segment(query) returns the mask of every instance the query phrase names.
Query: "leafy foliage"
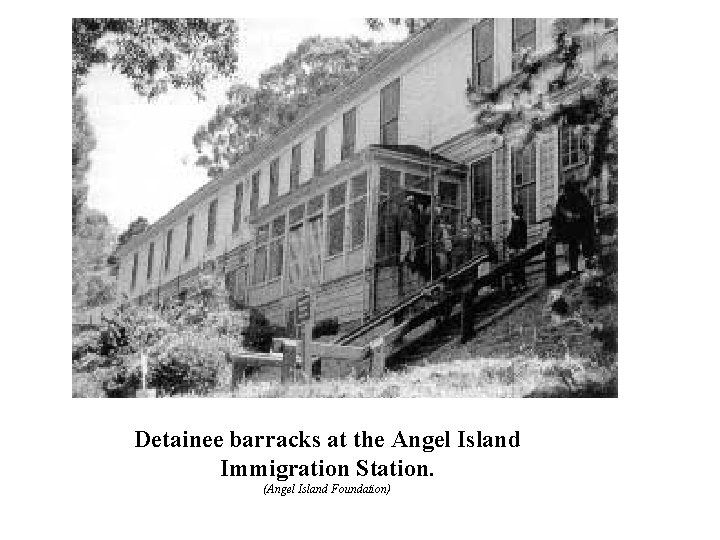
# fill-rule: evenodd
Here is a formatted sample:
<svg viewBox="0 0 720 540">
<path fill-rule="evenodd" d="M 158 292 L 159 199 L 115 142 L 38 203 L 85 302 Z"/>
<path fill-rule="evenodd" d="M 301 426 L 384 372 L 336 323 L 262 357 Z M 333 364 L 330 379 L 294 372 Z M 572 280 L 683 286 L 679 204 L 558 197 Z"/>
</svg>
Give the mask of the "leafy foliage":
<svg viewBox="0 0 720 540">
<path fill-rule="evenodd" d="M 149 221 L 144 217 L 140 216 L 130 223 L 126 229 L 126 230 L 121 233 L 118 238 L 117 245 L 118 248 L 126 244 L 132 237 L 143 233 L 149 226 Z"/>
<path fill-rule="evenodd" d="M 148 368 L 148 383 L 166 395 L 188 392 L 203 393 L 230 381 L 230 367 L 225 361 L 227 353 L 240 351 L 248 318 L 247 313 L 230 311 L 227 307 L 227 296 L 222 280 L 211 274 L 200 275 L 196 288 L 188 291 L 182 300 L 178 299 L 159 310 L 150 307 L 130 304 L 118 308 L 106 318 L 99 331 L 85 332 L 73 339 L 73 365 L 74 395 L 94 395 L 100 393 L 109 397 L 122 397 L 131 395 L 141 385 L 141 355 L 146 356 Z M 253 319 L 269 333 L 262 338 L 269 348 L 275 329 L 269 325 L 264 317 L 256 315 Z"/>
<path fill-rule="evenodd" d="M 96 146 L 96 138 L 92 127 L 88 119 L 85 96 L 74 94 L 72 102 L 72 229 L 74 234 L 77 228 L 79 218 L 87 196 L 87 186 L 85 177 L 90 166 L 89 154 Z"/>
<path fill-rule="evenodd" d="M 385 19 L 379 18 L 365 18 L 366 23 L 371 30 L 378 31 L 383 29 L 388 24 L 396 26 L 403 25 L 406 27 L 410 35 L 411 35 L 423 29 L 435 20 L 431 18 L 389 18 Z"/>
<path fill-rule="evenodd" d="M 526 130 L 526 142 L 530 142 L 536 134 L 561 121 L 567 124 L 585 127 L 592 139 L 592 155 L 589 177 L 597 177 L 606 164 L 615 175 L 617 164 L 617 137 L 618 85 L 616 72 L 599 77 L 583 72 L 579 61 L 583 50 L 583 34 L 594 31 L 591 23 L 585 23 L 572 33 L 568 31 L 568 19 L 557 19 L 554 25 L 556 46 L 545 54 L 523 49 L 515 54 L 519 67 L 512 75 L 489 90 L 479 90 L 468 85 L 469 99 L 480 109 L 475 121 L 480 130 L 494 130 L 500 135 L 519 128 Z M 571 100 L 550 105 L 541 97 L 581 82 L 585 83 L 585 89 Z M 528 107 L 515 106 L 523 94 L 531 96 L 540 96 L 539 100 Z M 543 81 L 539 75 L 550 72 L 557 74 L 542 87 Z M 501 102 L 512 97 L 513 105 L 510 109 L 497 107 Z"/>
<path fill-rule="evenodd" d="M 216 177 L 267 138 L 274 135 L 298 119 L 302 113 L 324 96 L 352 80 L 369 67 L 384 57 L 395 45 L 356 38 L 333 38 L 311 37 L 303 40 L 283 61 L 269 68 L 261 74 L 258 88 L 254 89 L 244 85 L 235 85 L 226 93 L 228 102 L 217 109 L 213 117 L 196 131 L 192 141 L 199 155 L 196 164 L 207 169 L 209 176 Z"/>
<path fill-rule="evenodd" d="M 269 352 L 272 346 L 272 339 L 282 334 L 282 330 L 276 327 L 272 326 L 262 312 L 252 307 L 249 312 L 249 319 L 248 324 L 242 333 L 244 338 L 243 345 L 249 349 L 261 352 Z"/>
<path fill-rule="evenodd" d="M 97 65 L 108 65 L 129 79 L 137 93 L 151 99 L 171 89 L 190 89 L 201 98 L 207 79 L 219 76 L 230 76 L 236 72 L 238 59 L 235 49 L 239 27 L 234 19 L 138 19 L 74 18 L 72 24 L 72 73 L 73 95 L 77 91 L 92 68 Z"/>
<path fill-rule="evenodd" d="M 109 303 L 115 300 L 116 294 L 115 281 L 107 264 L 108 254 L 112 252 L 115 242 L 115 232 L 108 220 L 106 215 L 99 211 L 92 209 L 81 209 L 77 226 L 72 238 L 72 282 L 73 306 L 81 308 L 93 307 Z"/>
</svg>

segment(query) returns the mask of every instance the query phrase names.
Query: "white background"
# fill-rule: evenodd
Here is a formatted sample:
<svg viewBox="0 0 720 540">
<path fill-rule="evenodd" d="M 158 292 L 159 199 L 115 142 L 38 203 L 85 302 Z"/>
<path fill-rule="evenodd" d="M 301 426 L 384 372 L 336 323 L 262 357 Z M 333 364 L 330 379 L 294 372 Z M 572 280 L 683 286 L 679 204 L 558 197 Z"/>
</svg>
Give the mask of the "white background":
<svg viewBox="0 0 720 540">
<path fill-rule="evenodd" d="M 718 189 L 716 19 L 684 2 L 671 12 L 658 5 L 632 8 L 630 2 L 556 3 L 542 10 L 539 3 L 521 2 L 487 15 L 580 16 L 589 14 L 621 17 L 621 229 L 620 398 L 612 400 L 180 400 L 72 400 L 70 390 L 70 23 L 71 16 L 187 16 L 200 8 L 202 16 L 223 16 L 222 5 L 176 3 L 173 11 L 147 9 L 147 2 L 124 2 L 122 13 L 98 13 L 98 3 L 84 2 L 69 10 L 17 3 L 4 17 L 3 46 L 3 308 L 2 513 L 0 528 L 3 538 L 238 538 L 243 537 L 416 538 L 477 537 L 500 538 L 717 538 L 717 420 L 718 346 L 716 225 Z M 135 429 L 158 433 L 223 434 L 232 430 L 252 434 L 292 434 L 300 430 L 323 436 L 365 430 L 391 438 L 398 429 L 415 435 L 479 429 L 491 433 L 521 432 L 520 449 L 441 449 L 429 454 L 413 449 L 346 450 L 134 449 Z M 220 478 L 220 459 L 241 463 L 306 463 L 314 459 L 351 464 L 360 458 L 428 464 L 435 476 L 392 480 L 390 496 L 262 496 L 263 479 Z M 348 5 L 335 3 L 302 9 L 275 3 L 248 11 L 248 15 L 349 16 Z M 393 4 L 393 13 L 451 16 L 476 15 L 481 7 L 413 3 Z M 387 3 L 364 4 L 352 6 L 368 15 L 387 13 Z"/>
</svg>

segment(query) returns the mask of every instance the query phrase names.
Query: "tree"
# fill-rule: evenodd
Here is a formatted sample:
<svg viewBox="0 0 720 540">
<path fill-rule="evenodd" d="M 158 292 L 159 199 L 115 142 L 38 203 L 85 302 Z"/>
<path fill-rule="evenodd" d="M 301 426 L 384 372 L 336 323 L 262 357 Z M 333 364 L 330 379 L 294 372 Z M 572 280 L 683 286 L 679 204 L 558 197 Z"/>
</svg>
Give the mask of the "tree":
<svg viewBox="0 0 720 540">
<path fill-rule="evenodd" d="M 234 164 L 242 155 L 253 150 L 260 141 L 275 134 L 292 123 L 306 110 L 322 97 L 354 79 L 362 72 L 388 54 L 397 45 L 392 43 L 377 43 L 371 40 L 362 40 L 356 37 L 346 38 L 333 38 L 311 37 L 305 39 L 280 63 L 271 67 L 260 75 L 258 90 L 242 85 L 236 85 L 227 92 L 228 102 L 217 109 L 213 117 L 196 131 L 193 141 L 199 155 L 196 164 L 206 168 L 209 176 L 215 177 Z"/>
<path fill-rule="evenodd" d="M 74 18 L 72 24 L 72 85 L 74 95 L 92 68 L 99 65 L 109 65 L 129 79 L 137 93 L 151 99 L 171 89 L 190 89 L 199 97 L 203 96 L 206 80 L 218 76 L 230 76 L 236 72 L 238 59 L 235 46 L 239 27 L 234 19 L 136 19 Z"/>
<path fill-rule="evenodd" d="M 72 283 L 73 305 L 77 307 L 93 307 L 112 301 L 115 297 L 115 282 L 111 275 L 110 269 L 107 264 L 107 257 L 112 251 L 115 244 L 115 232 L 110 224 L 106 215 L 98 210 L 83 208 L 78 217 L 78 223 L 76 232 L 73 236 L 72 253 Z"/>
<path fill-rule="evenodd" d="M 388 24 L 396 26 L 403 25 L 407 28 L 409 34 L 412 35 L 423 29 L 436 19 L 430 18 L 390 18 L 386 19 L 378 18 L 366 18 L 366 23 L 371 30 L 378 31 L 383 29 Z"/>
<path fill-rule="evenodd" d="M 130 223 L 125 231 L 120 234 L 118 238 L 117 245 L 118 248 L 126 244 L 132 237 L 143 233 L 149 226 L 148 220 L 144 217 L 140 216 Z"/>
<path fill-rule="evenodd" d="M 73 234 L 76 231 L 81 210 L 86 200 L 87 192 L 87 185 L 84 178 L 90 166 L 89 154 L 96 147 L 96 140 L 94 132 L 89 122 L 86 109 L 86 101 L 83 95 L 74 95 L 72 105 L 72 226 Z"/>
<path fill-rule="evenodd" d="M 593 44 L 597 37 L 597 22 L 592 19 L 556 19 L 554 23 L 555 47 L 548 52 L 539 54 L 529 50 L 519 50 L 515 57 L 518 67 L 510 77 L 488 90 L 468 87 L 468 96 L 478 109 L 476 124 L 480 130 L 493 130 L 502 135 L 511 130 L 524 130 L 527 143 L 548 127 L 563 122 L 567 125 L 583 127 L 589 139 L 590 161 L 588 180 L 599 177 L 606 166 L 611 176 L 617 177 L 617 125 L 618 101 L 617 58 L 608 58 L 599 68 L 600 73 L 584 72 L 580 62 L 584 44 Z M 585 87 L 573 97 L 550 104 L 544 97 L 565 89 L 573 85 Z M 617 19 L 605 19 L 606 32 L 617 32 Z"/>
</svg>

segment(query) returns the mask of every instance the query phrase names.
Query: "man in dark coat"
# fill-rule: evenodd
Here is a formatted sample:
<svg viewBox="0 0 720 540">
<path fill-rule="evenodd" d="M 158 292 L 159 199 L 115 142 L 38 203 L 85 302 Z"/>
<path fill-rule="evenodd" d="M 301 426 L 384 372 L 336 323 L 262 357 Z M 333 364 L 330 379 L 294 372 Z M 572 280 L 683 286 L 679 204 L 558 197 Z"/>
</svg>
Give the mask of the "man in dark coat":
<svg viewBox="0 0 720 540">
<path fill-rule="evenodd" d="M 592 258 L 594 251 L 594 211 L 590 202 L 586 195 L 582 192 L 578 183 L 570 181 L 565 184 L 564 193 L 559 197 L 551 223 L 555 240 L 568 244 L 570 272 L 575 275 L 578 271 L 578 262 L 579 252 L 581 246 L 585 263 L 588 268 L 592 266 Z"/>
</svg>

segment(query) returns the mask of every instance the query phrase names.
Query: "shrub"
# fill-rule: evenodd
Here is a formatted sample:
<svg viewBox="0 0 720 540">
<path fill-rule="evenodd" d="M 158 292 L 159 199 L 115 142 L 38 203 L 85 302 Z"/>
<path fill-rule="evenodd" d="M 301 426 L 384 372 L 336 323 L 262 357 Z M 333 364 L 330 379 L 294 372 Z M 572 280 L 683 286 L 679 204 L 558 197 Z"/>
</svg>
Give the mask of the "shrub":
<svg viewBox="0 0 720 540">
<path fill-rule="evenodd" d="M 100 344 L 100 332 L 96 330 L 90 330 L 82 332 L 76 336 L 73 336 L 72 347 L 72 358 L 73 364 L 80 361 L 86 355 L 92 353 L 99 353 L 101 348 Z"/>
<path fill-rule="evenodd" d="M 148 384 L 159 389 L 162 393 L 173 395 L 178 393 L 193 392 L 204 394 L 220 385 L 227 369 L 226 354 L 234 345 L 228 339 L 210 335 L 207 332 L 188 331 L 170 334 L 149 357 L 148 376 Z"/>
<path fill-rule="evenodd" d="M 327 335 L 337 335 L 339 328 L 338 319 L 335 317 L 318 321 L 314 326 L 312 332 L 312 338 L 318 338 Z"/>
<path fill-rule="evenodd" d="M 256 309 L 250 309 L 248 323 L 242 332 L 243 338 L 243 345 L 249 349 L 261 352 L 269 352 L 272 345 L 272 338 L 282 333 L 277 327 L 273 327 L 263 313 Z"/>
</svg>

